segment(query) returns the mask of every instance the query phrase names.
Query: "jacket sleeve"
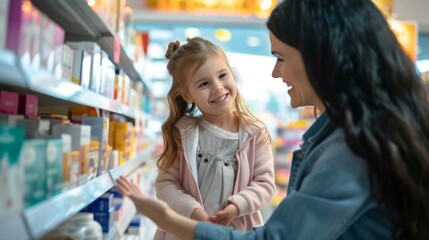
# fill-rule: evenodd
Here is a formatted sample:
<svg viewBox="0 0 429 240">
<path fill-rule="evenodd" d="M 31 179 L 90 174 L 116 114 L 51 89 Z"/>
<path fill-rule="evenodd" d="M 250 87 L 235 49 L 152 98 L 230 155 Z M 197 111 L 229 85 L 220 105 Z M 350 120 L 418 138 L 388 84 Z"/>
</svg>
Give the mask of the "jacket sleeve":
<svg viewBox="0 0 429 240">
<path fill-rule="evenodd" d="M 254 163 L 253 176 L 250 176 L 251 182 L 244 188 L 237 193 L 228 198 L 228 202 L 234 203 L 238 210 L 238 217 L 255 212 L 260 210 L 272 200 L 275 192 L 275 182 L 274 175 L 273 156 L 271 147 L 268 142 L 260 142 L 255 140 Z"/>
<path fill-rule="evenodd" d="M 180 163 L 178 162 L 182 160 L 179 156 L 171 168 L 166 171 L 159 171 L 155 181 L 156 197 L 164 201 L 174 210 L 183 216 L 190 217 L 194 209 L 198 208 L 202 208 L 201 204 L 192 196 L 189 194 L 182 188 L 181 183 L 184 179 L 179 179 Z"/>
</svg>

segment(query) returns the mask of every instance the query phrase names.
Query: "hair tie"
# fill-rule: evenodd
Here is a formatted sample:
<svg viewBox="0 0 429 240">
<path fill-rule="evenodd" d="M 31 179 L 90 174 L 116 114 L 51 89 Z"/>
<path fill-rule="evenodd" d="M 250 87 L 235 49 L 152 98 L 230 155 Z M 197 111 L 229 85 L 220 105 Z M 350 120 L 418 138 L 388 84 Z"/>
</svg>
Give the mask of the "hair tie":
<svg viewBox="0 0 429 240">
<path fill-rule="evenodd" d="M 168 48 L 166 52 L 165 57 L 170 60 L 170 59 L 172 55 L 180 46 L 180 42 L 177 40 L 174 42 L 170 42 L 168 46 Z"/>
</svg>

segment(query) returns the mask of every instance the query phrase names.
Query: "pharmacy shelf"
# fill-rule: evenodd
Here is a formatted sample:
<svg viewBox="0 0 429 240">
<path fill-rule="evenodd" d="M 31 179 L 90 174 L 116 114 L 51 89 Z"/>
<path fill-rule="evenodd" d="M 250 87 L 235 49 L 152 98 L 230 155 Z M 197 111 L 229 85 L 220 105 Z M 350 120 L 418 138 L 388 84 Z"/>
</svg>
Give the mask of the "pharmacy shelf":
<svg viewBox="0 0 429 240">
<path fill-rule="evenodd" d="M 32 0 L 32 2 L 36 7 L 47 15 L 64 29 L 66 33 L 66 41 L 90 41 L 97 42 L 108 54 L 110 59 L 119 67 L 123 69 L 132 80 L 137 81 L 143 81 L 139 74 L 135 69 L 131 60 L 126 53 L 122 45 L 120 47 L 119 62 L 114 62 L 115 41 L 119 41 L 117 36 L 113 29 L 97 14 L 89 7 L 85 0 L 71 0 L 67 1 L 59 0 Z M 151 94 L 145 85 L 144 90 L 145 94 Z"/>
<path fill-rule="evenodd" d="M 145 112 L 141 111 L 122 104 L 117 101 L 104 96 L 66 80 L 54 78 L 54 75 L 44 70 L 40 69 L 36 71 L 27 66 L 23 66 L 18 63 L 15 54 L 10 51 L 4 50 L 0 50 L 0 84 L 1 84 L 28 89 L 34 92 L 42 94 L 69 102 L 83 105 L 106 110 L 111 112 L 118 113 L 133 119 L 145 116 Z"/>
<path fill-rule="evenodd" d="M 12 85 L 20 87 L 27 87 L 26 82 L 24 77 L 18 66 L 18 61 L 16 55 L 12 52 L 4 49 L 0 49 L 0 82 L 1 84 Z"/>
<path fill-rule="evenodd" d="M 35 239 L 38 239 L 78 212 L 113 187 L 113 183 L 108 173 L 105 173 L 91 180 L 87 183 L 78 187 L 72 189 L 24 210 L 24 218 L 27 223 L 31 237 Z"/>
</svg>

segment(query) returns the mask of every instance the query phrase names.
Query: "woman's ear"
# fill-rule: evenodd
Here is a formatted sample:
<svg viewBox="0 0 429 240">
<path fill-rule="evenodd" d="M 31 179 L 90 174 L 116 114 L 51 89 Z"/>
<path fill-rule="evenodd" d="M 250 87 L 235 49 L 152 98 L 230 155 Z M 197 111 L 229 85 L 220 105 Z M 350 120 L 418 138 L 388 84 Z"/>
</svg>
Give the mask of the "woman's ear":
<svg viewBox="0 0 429 240">
<path fill-rule="evenodd" d="M 188 104 L 192 104 L 193 102 L 190 96 L 188 95 L 190 94 L 184 93 L 180 95 L 182 96 L 182 97 Z"/>
</svg>

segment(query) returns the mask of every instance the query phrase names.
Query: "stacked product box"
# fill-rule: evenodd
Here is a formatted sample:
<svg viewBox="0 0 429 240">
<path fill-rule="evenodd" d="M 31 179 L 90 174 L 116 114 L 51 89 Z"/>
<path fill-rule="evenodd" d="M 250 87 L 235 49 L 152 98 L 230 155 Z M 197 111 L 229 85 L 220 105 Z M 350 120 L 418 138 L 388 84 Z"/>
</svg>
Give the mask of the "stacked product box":
<svg viewBox="0 0 429 240">
<path fill-rule="evenodd" d="M 71 135 L 72 141 L 72 165 L 76 160 L 73 152 L 78 152 L 79 156 L 79 172 L 80 176 L 79 177 L 78 184 L 85 184 L 88 180 L 89 172 L 89 152 L 91 136 L 91 127 L 86 125 L 79 125 L 77 124 L 73 125 L 67 124 L 62 125 L 53 125 L 52 130 L 53 135 L 58 136 L 65 133 Z"/>
<path fill-rule="evenodd" d="M 68 42 L 66 43 L 73 51 L 72 83 L 73 82 L 85 88 L 90 89 L 98 93 L 100 92 L 101 80 L 101 48 L 97 43 L 93 42 L 88 42 L 84 41 L 82 42 Z"/>
<path fill-rule="evenodd" d="M 19 160 L 19 156 L 24 140 L 24 128 L 17 126 L 0 125 L 0 180 L 1 178 L 0 187 L 1 196 L 0 199 L 0 220 L 7 219 L 11 216 L 19 213 L 23 209 L 24 190 L 23 177 L 24 175 L 20 166 Z"/>
<path fill-rule="evenodd" d="M 25 192 L 25 206 L 31 206 L 40 202 L 46 199 L 46 177 L 44 173 L 46 168 L 45 166 L 46 164 L 45 160 L 46 158 L 46 141 L 42 139 L 27 139 L 24 143 L 23 148 L 21 152 L 20 158 L 20 162 L 23 167 L 24 174 L 25 178 Z"/>
<path fill-rule="evenodd" d="M 97 153 L 98 153 L 97 159 L 100 160 L 95 164 L 97 170 L 95 174 L 99 175 L 107 170 L 108 159 L 105 153 L 106 153 L 108 145 L 109 129 L 109 119 L 105 117 L 92 117 L 82 116 L 82 124 L 91 126 L 91 140 L 99 142 L 98 149 Z"/>
<path fill-rule="evenodd" d="M 114 197 L 112 193 L 106 193 L 92 203 L 93 206 L 94 220 L 98 222 L 101 226 L 103 230 L 103 232 L 107 233 L 113 226 L 116 218 L 115 215 L 115 208 L 113 204 L 113 197 Z"/>
</svg>

